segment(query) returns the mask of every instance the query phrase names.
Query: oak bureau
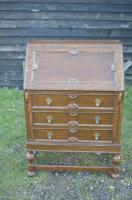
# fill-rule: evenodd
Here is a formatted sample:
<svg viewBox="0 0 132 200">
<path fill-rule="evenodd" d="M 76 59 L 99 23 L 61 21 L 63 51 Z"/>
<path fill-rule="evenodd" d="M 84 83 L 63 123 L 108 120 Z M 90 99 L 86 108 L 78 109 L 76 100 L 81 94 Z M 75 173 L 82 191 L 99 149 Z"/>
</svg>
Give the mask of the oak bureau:
<svg viewBox="0 0 132 200">
<path fill-rule="evenodd" d="M 124 85 L 123 68 L 122 46 L 120 42 L 116 40 L 105 41 L 99 40 L 94 41 L 90 40 L 38 40 L 30 42 L 27 46 L 24 74 L 24 88 L 25 112 L 27 131 L 27 148 L 28 170 L 28 175 L 32 177 L 35 173 L 35 170 L 72 170 L 109 172 L 114 178 L 119 177 L 120 149 L 121 118 L 122 110 Z M 35 158 L 37 162 L 37 152 L 75 152 L 104 153 L 112 154 L 112 166 L 78 166 L 56 165 L 40 165 L 35 163 Z"/>
</svg>

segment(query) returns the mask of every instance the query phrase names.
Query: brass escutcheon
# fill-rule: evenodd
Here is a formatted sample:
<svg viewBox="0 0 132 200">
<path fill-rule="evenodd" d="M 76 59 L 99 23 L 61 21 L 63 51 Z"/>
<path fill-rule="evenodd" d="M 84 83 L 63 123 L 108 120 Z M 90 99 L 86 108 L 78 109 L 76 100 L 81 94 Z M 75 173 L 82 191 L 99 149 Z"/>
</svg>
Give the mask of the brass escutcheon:
<svg viewBox="0 0 132 200">
<path fill-rule="evenodd" d="M 74 48 L 70 50 L 70 53 L 73 55 L 78 55 L 80 53 L 79 49 L 75 48 Z"/>
<path fill-rule="evenodd" d="M 78 94 L 70 94 L 67 96 L 71 99 L 76 99 L 78 96 Z"/>
<path fill-rule="evenodd" d="M 74 133 L 75 133 L 79 130 L 78 129 L 77 127 L 70 127 L 69 130 L 69 132 Z"/>
</svg>

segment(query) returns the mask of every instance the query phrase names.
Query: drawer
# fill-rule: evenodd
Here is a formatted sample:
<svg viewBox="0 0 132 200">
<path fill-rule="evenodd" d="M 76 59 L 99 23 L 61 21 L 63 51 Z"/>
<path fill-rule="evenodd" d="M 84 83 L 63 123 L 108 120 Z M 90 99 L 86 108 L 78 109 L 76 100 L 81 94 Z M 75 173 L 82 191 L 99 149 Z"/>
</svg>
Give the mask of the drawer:
<svg viewBox="0 0 132 200">
<path fill-rule="evenodd" d="M 113 123 L 113 113 L 77 113 L 77 115 L 73 116 L 71 116 L 71 113 L 52 112 L 32 112 L 33 119 L 33 123 L 35 126 L 36 122 L 38 124 L 66 124 L 71 122 L 72 121 L 76 121 L 80 124 L 86 124 L 103 125 L 112 125 Z"/>
<path fill-rule="evenodd" d="M 97 94 L 99 95 L 89 94 L 90 95 L 86 94 L 64 94 L 66 95 L 60 94 L 32 94 L 31 100 L 32 102 L 32 106 L 51 106 L 49 107 L 58 106 L 67 106 L 70 104 L 76 104 L 81 107 L 114 107 L 114 95 L 103 95 Z"/>
<path fill-rule="evenodd" d="M 82 142 L 82 141 L 86 142 L 91 140 L 92 141 L 112 141 L 112 130 L 79 130 L 75 133 L 70 133 L 68 130 L 64 129 L 35 129 L 33 130 L 33 134 L 34 140 L 42 141 L 40 140 L 49 141 L 57 141 L 74 142 Z"/>
</svg>

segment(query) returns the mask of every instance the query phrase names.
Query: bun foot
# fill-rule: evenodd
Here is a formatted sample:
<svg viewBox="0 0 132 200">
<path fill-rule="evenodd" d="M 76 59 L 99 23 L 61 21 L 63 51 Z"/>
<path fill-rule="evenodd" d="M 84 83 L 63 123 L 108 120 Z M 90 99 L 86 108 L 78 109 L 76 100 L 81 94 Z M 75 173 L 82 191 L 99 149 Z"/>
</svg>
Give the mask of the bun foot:
<svg viewBox="0 0 132 200">
<path fill-rule="evenodd" d="M 117 174 L 112 173 L 112 175 L 111 173 L 112 178 L 116 178 L 114 179 L 119 178 L 119 173 Z"/>
<path fill-rule="evenodd" d="M 120 171 L 119 164 L 121 160 L 120 155 L 121 154 L 115 154 L 113 157 L 113 170 L 111 176 L 114 178 L 119 178 Z"/>
<path fill-rule="evenodd" d="M 29 177 L 30 175 L 30 177 L 35 175 L 35 172 L 33 166 L 33 161 L 35 160 L 35 156 L 33 152 L 34 151 L 28 151 L 26 155 L 26 157 L 28 161 L 28 172 L 27 173 Z"/>
<path fill-rule="evenodd" d="M 31 152 L 27 152 L 26 156 L 27 160 L 33 160 L 31 161 L 35 160 L 35 157 L 33 153 Z"/>
<path fill-rule="evenodd" d="M 36 156 L 38 152 L 36 151 L 34 151 L 32 152 L 34 156 Z"/>
<path fill-rule="evenodd" d="M 31 177 L 35 175 L 35 172 L 33 171 L 28 171 L 27 175 L 28 173 L 28 177 L 29 175 Z"/>
</svg>

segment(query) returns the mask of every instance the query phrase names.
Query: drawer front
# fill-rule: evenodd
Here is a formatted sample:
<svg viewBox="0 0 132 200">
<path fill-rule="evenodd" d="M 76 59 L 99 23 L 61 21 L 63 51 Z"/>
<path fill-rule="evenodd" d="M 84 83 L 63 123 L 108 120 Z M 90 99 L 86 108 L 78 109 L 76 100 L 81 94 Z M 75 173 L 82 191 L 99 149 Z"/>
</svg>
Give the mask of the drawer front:
<svg viewBox="0 0 132 200">
<path fill-rule="evenodd" d="M 76 104 L 81 107 L 114 107 L 114 96 L 112 95 L 82 95 L 84 94 L 78 95 L 74 94 L 74 95 L 69 94 L 65 95 L 57 94 L 59 95 L 53 94 L 32 94 L 32 106 L 51 106 L 49 107 L 58 106 L 68 106 L 70 104 Z"/>
<path fill-rule="evenodd" d="M 76 133 L 72 134 L 67 130 L 65 129 L 34 129 L 33 132 L 34 140 L 38 140 L 49 141 L 59 141 L 72 142 L 93 141 L 112 141 L 112 131 L 110 130 L 78 130 Z"/>
<path fill-rule="evenodd" d="M 71 122 L 72 121 L 76 121 L 80 124 L 86 124 L 103 125 L 112 125 L 113 123 L 113 113 L 79 113 L 75 116 L 71 116 L 71 113 L 51 112 L 33 112 L 33 124 L 37 123 L 38 124 L 66 124 Z"/>
</svg>

